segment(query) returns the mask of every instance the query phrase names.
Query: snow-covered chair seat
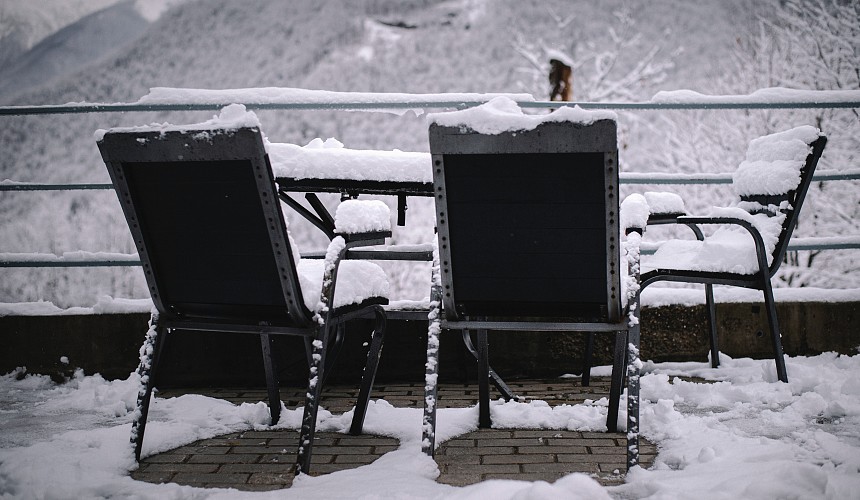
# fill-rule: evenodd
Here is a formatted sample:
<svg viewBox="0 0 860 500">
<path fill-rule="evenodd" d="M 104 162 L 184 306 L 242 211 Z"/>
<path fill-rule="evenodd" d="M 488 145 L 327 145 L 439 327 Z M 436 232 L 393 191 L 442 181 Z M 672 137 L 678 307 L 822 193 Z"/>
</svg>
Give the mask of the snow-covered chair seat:
<svg viewBox="0 0 860 500">
<path fill-rule="evenodd" d="M 345 200 L 338 205 L 334 219 L 335 234 L 343 238 L 343 245 L 352 242 L 364 244 L 372 243 L 391 235 L 390 209 L 384 202 L 377 200 Z M 333 304 L 335 308 L 360 304 L 374 297 L 389 299 L 389 284 L 386 273 L 380 266 L 373 262 L 358 260 L 340 260 Z M 319 293 L 322 287 L 326 261 L 321 259 L 303 259 L 296 257 L 298 274 L 306 307 L 312 311 L 318 311 L 320 306 Z M 336 238 L 331 244 L 336 249 L 340 244 Z M 292 255 L 299 256 L 298 250 L 294 250 Z"/>
<path fill-rule="evenodd" d="M 388 282 L 383 269 L 371 262 L 344 259 L 351 246 L 383 244 L 389 212 L 375 204 L 347 207 L 339 218 L 342 232 L 330 242 L 324 260 L 301 259 L 288 231 L 257 117 L 233 104 L 211 121 L 189 126 L 168 125 L 98 131 L 97 140 L 137 248 L 156 311 L 141 356 L 141 387 L 132 435 L 136 458 L 140 458 L 148 409 L 165 334 L 185 330 L 233 332 L 260 335 L 272 423 L 278 423 L 281 408 L 276 365 L 271 345 L 273 335 L 296 335 L 305 337 L 310 367 L 296 472 L 309 472 L 318 406 L 327 366 L 326 357 L 331 341 L 339 336 L 346 321 L 361 318 L 376 320 L 351 430 L 355 435 L 361 431 L 383 340 L 386 318 L 382 305 L 387 304 Z M 371 218 L 363 225 L 359 218 L 369 213 Z"/>
<path fill-rule="evenodd" d="M 686 215 L 682 202 L 667 193 L 650 194 L 651 215 L 647 224 L 685 224 L 693 230 L 697 240 L 674 239 L 664 242 L 653 256 L 642 260 L 642 288 L 657 281 L 670 281 L 704 283 L 711 340 L 711 361 L 714 368 L 719 365 L 719 356 L 712 285 L 717 284 L 738 286 L 761 290 L 764 294 L 779 381 L 787 381 L 770 278 L 776 273 L 783 258 L 818 161 L 827 140 L 816 127 L 801 126 L 758 138 L 750 142 L 745 159 L 734 172 L 732 186 L 738 199 L 728 207 L 713 207 L 705 216 Z M 719 225 L 715 231 L 706 237 L 700 228 L 701 225 Z"/>
<path fill-rule="evenodd" d="M 638 275 L 638 237 L 622 234 L 619 214 L 616 122 L 614 113 L 563 107 L 547 115 L 527 115 L 510 99 L 497 98 L 479 107 L 431 116 L 429 132 L 438 236 L 433 273 L 428 351 L 423 450 L 432 456 L 435 436 L 436 374 L 438 363 L 438 331 L 446 329 L 477 332 L 479 380 L 478 426 L 491 427 L 490 383 L 494 383 L 504 397 L 505 391 L 489 363 L 488 330 L 604 332 L 614 335 L 616 343 L 606 428 L 616 430 L 624 375 L 628 374 L 628 467 L 638 463 Z M 623 259 L 621 250 L 629 245 L 631 261 Z"/>
</svg>

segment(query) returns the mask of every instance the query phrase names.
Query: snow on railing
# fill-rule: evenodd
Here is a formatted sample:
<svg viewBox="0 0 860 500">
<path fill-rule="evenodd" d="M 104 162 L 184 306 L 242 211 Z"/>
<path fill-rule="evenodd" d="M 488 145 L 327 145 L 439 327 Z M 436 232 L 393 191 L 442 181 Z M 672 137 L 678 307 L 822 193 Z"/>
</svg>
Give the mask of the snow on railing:
<svg viewBox="0 0 860 500">
<path fill-rule="evenodd" d="M 342 92 L 270 87 L 266 88 L 217 90 L 197 89 L 153 88 L 149 93 L 133 103 L 89 103 L 85 102 L 34 106 L 0 106 L 0 115 L 26 115 L 113 112 L 176 111 L 216 110 L 233 103 L 244 104 L 249 110 L 323 110 L 327 109 L 377 111 L 388 111 L 400 114 L 411 110 L 419 114 L 428 109 L 473 107 L 485 103 L 497 96 L 507 96 L 524 108 L 557 108 L 563 106 L 578 106 L 584 109 L 639 110 L 744 109 L 860 108 L 860 90 L 821 91 L 775 88 L 761 89 L 746 95 L 707 95 L 688 90 L 664 91 L 656 93 L 649 101 L 635 102 L 579 102 L 537 101 L 529 94 L 438 93 L 433 94 Z"/>
</svg>

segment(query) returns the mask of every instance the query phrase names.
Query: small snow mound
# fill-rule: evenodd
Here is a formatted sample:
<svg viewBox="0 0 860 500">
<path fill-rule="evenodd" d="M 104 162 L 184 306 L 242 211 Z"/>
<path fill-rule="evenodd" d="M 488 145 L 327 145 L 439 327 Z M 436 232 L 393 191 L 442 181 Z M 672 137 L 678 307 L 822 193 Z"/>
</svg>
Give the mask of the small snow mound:
<svg viewBox="0 0 860 500">
<path fill-rule="evenodd" d="M 649 203 L 646 201 L 646 197 L 641 194 L 633 193 L 625 198 L 621 204 L 620 209 L 620 215 L 621 229 L 624 230 L 631 228 L 635 228 L 644 229 L 647 225 L 647 223 L 650 213 Z"/>
<path fill-rule="evenodd" d="M 335 232 L 345 234 L 350 234 L 368 232 L 391 231 L 390 209 L 385 203 L 379 200 L 345 200 L 338 205 L 335 216 Z"/>
<path fill-rule="evenodd" d="M 671 214 L 686 213 L 686 208 L 683 199 L 675 193 L 667 192 L 658 192 L 650 191 L 643 194 L 650 210 L 651 214 Z"/>
<path fill-rule="evenodd" d="M 572 68 L 575 66 L 573 59 L 566 53 L 562 51 L 555 49 L 549 48 L 551 49 L 546 49 L 546 55 L 549 60 L 556 60 Z"/>
<path fill-rule="evenodd" d="M 171 8 L 186 1 L 187 0 L 136 0 L 134 6 L 138 13 L 145 19 L 150 22 L 153 22 L 157 20 L 167 11 Z"/>
<path fill-rule="evenodd" d="M 209 120 L 200 123 L 184 125 L 179 125 L 168 123 L 154 123 L 146 126 L 124 127 L 118 127 L 107 130 L 99 129 L 93 134 L 96 140 L 101 142 L 106 132 L 125 133 L 159 132 L 163 134 L 167 132 L 182 132 L 195 131 L 214 132 L 231 131 L 243 128 L 260 128 L 260 122 L 256 114 L 252 111 L 248 111 L 243 104 L 230 104 L 221 109 L 220 113 Z"/>
<path fill-rule="evenodd" d="M 533 130 L 543 123 L 552 122 L 571 122 L 585 125 L 589 125 L 601 119 L 617 120 L 617 116 L 614 112 L 603 110 L 585 110 L 577 106 L 563 106 L 547 115 L 526 115 L 515 101 L 507 97 L 501 96 L 494 98 L 488 102 L 479 106 L 467 109 L 450 112 L 428 114 L 428 121 L 441 126 L 456 127 L 466 127 L 479 133 L 493 135 L 509 132 Z"/>
<path fill-rule="evenodd" d="M 431 159 L 429 153 L 415 152 L 347 149 L 338 139 L 331 138 L 324 140 L 317 138 L 304 146 L 286 143 L 272 143 L 267 141 L 265 145 L 276 177 L 289 177 L 297 179 L 341 179 L 408 182 L 431 182 Z"/>
<path fill-rule="evenodd" d="M 315 138 L 308 143 L 304 148 L 311 149 L 344 149 L 344 144 L 335 138 L 329 138 L 324 141 L 320 138 Z"/>
<path fill-rule="evenodd" d="M 745 160 L 739 166 L 733 175 L 733 188 L 738 196 L 751 195 L 776 195 L 786 193 L 797 187 L 800 179 L 800 172 L 811 149 L 810 143 L 816 140 L 821 134 L 817 128 L 810 126 L 802 126 L 761 137 L 750 141 Z"/>
</svg>

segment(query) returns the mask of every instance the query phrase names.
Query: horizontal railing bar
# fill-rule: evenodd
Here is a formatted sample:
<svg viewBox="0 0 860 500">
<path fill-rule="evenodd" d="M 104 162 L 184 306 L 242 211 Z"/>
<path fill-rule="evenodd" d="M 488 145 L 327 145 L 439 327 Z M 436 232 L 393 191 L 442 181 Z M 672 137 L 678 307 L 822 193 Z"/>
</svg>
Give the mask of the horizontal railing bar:
<svg viewBox="0 0 860 500">
<path fill-rule="evenodd" d="M 824 250 L 860 249 L 860 238 L 820 237 L 809 237 L 807 238 L 797 238 L 789 241 L 788 250 L 793 251 Z"/>
<path fill-rule="evenodd" d="M 683 185 L 700 184 L 705 185 L 728 184 L 732 184 L 732 173 L 700 174 L 645 173 L 631 172 L 619 172 L 619 184 L 642 185 Z M 858 179 L 860 179 L 860 173 L 858 173 Z"/>
<path fill-rule="evenodd" d="M 137 254 L 128 254 L 128 259 L 94 259 L 78 258 L 74 260 L 64 260 L 60 258 L 52 259 L 25 259 L 7 258 L 0 260 L 0 267 L 14 268 L 43 267 L 49 268 L 58 267 L 125 267 L 142 266 L 141 261 L 134 258 Z M 860 236 L 856 237 L 815 237 L 795 238 L 789 243 L 788 251 L 829 250 L 860 249 Z M 642 255 L 653 255 L 661 242 L 645 242 L 641 250 Z M 318 252 L 307 252 L 302 254 L 302 258 L 321 258 Z M 354 251 L 366 258 L 373 258 L 373 251 L 359 251 Z M 385 253 L 383 260 L 389 260 L 391 256 Z M 404 260 L 417 260 L 413 258 Z"/>
<path fill-rule="evenodd" d="M 860 101 L 820 102 L 763 101 L 761 102 L 682 102 L 678 103 L 660 102 L 644 102 L 626 103 L 610 102 L 606 103 L 596 102 L 572 102 L 563 104 L 567 106 L 578 106 L 584 109 L 629 110 L 730 110 L 759 109 L 792 109 L 796 108 L 809 109 L 825 109 L 856 108 L 860 107 Z M 559 108 L 559 101 L 529 101 L 517 103 L 524 108 Z"/>
<path fill-rule="evenodd" d="M 717 184 L 730 184 L 732 180 L 732 173 L 696 174 L 650 173 L 628 172 L 620 172 L 618 181 L 622 184 L 640 185 L 645 184 L 661 184 L 666 185 L 679 184 L 700 184 L 704 185 Z M 68 190 L 106 190 L 113 189 L 112 184 L 106 183 L 60 184 L 36 183 L 10 183 L 6 184 L 0 183 L 0 191 L 45 191 Z M 860 169 L 838 170 L 830 170 L 817 171 L 813 177 L 813 181 L 860 180 Z"/>
<path fill-rule="evenodd" d="M 95 267 L 138 267 L 142 265 L 141 261 L 125 260 L 83 260 L 73 261 L 51 260 L 30 260 L 22 261 L 9 260 L 5 261 L 0 261 L 0 268 L 60 268 Z"/>
<path fill-rule="evenodd" d="M 113 189 L 113 185 L 109 183 L 93 183 L 71 184 L 52 184 L 30 183 L 19 183 L 17 184 L 0 184 L 0 191 L 60 191 L 83 190 L 104 190 Z"/>
<path fill-rule="evenodd" d="M 822 102 L 808 101 L 710 102 L 706 101 L 698 102 L 604 102 L 518 101 L 519 106 L 526 108 L 556 108 L 564 106 L 578 106 L 585 109 L 628 110 L 719 110 L 770 109 L 821 109 L 860 108 L 860 101 L 840 101 Z M 54 105 L 22 106 L 0 106 L 0 116 L 129 112 L 178 111 L 207 111 L 218 110 L 233 103 L 227 101 L 215 103 L 76 103 Z M 419 109 L 442 109 L 475 107 L 487 101 L 447 101 L 335 102 L 309 102 L 243 103 L 247 109 L 256 110 L 375 110 L 396 109 L 400 110 Z"/>
</svg>

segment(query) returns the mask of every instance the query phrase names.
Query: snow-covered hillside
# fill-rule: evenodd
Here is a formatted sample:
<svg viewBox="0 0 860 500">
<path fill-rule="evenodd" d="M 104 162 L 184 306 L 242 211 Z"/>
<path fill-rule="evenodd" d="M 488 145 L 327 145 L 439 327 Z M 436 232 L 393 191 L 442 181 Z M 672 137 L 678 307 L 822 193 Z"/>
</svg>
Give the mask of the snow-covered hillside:
<svg viewBox="0 0 860 500">
<path fill-rule="evenodd" d="M 123 48 L 132 42 L 147 29 L 149 23 L 140 15 L 131 2 L 123 2 L 87 16 L 71 25 L 61 29 L 42 40 L 32 48 L 2 67 L 0 71 L 0 101 L 8 101 L 19 93 L 51 84 L 54 79 L 79 70 Z"/>
<path fill-rule="evenodd" d="M 706 92 L 715 92 L 733 62 L 736 43 L 754 29 L 752 14 L 759 4 L 742 0 L 724 2 L 660 0 L 645 3 L 614 0 L 597 3 L 584 1 L 450 0 L 283 1 L 271 0 L 190 0 L 172 8 L 101 60 L 92 57 L 89 66 L 63 74 L 46 86 L 16 95 L 8 104 L 135 101 L 153 87 L 228 88 L 276 86 L 351 91 L 434 92 L 528 92 L 543 100 L 547 95 L 545 57 L 549 49 L 566 51 L 576 62 L 574 99 L 646 99 L 661 89 L 691 88 Z M 211 113 L 116 113 L 0 118 L 0 179 L 42 182 L 107 182 L 107 176 L 91 135 L 96 129 L 161 121 L 190 122 L 209 118 Z M 45 194 L 5 193 L 0 197 L 0 252 L 134 251 L 113 192 L 70 192 Z M 265 131 L 272 141 L 304 144 L 317 137 L 336 137 L 348 147 L 427 151 L 426 123 L 423 117 L 356 112 L 307 111 L 299 112 L 259 112 Z M 715 120 L 715 114 L 689 114 L 677 124 L 653 113 L 621 114 L 622 166 L 633 171 L 730 171 L 742 158 L 745 143 L 731 140 L 720 146 L 690 143 L 703 154 L 695 163 L 682 155 L 666 156 L 672 141 L 703 140 L 701 123 Z M 73 269 L 5 270 L 0 281 L 0 301 L 51 300 L 62 305 L 91 305 L 100 294 L 141 297 L 147 293 L 138 269 Z M 409 225 L 396 231 L 396 243 L 418 243 L 432 238 L 432 209 L 426 200 L 410 201 Z M 392 274 L 395 287 L 418 299 L 425 294 L 426 270 L 395 266 Z M 314 229 L 295 224 L 293 229 L 304 248 L 318 248 L 322 241 Z M 769 132 L 770 118 L 745 125 L 725 136 L 755 136 Z M 728 190 L 694 192 L 701 207 L 728 195 Z M 66 28 L 82 38 L 87 32 L 82 21 Z M 44 61 L 57 52 L 45 50 Z M 807 112 L 803 124 L 815 118 Z M 636 72 L 643 60 L 649 65 Z"/>
<path fill-rule="evenodd" d="M 43 39 L 66 26 L 75 22 L 81 18 L 117 2 L 119 0 L 42 0 L 35 2 L 28 0 L 5 0 L 0 6 L 0 67 L 5 67 L 14 59 L 27 51 Z"/>
</svg>

